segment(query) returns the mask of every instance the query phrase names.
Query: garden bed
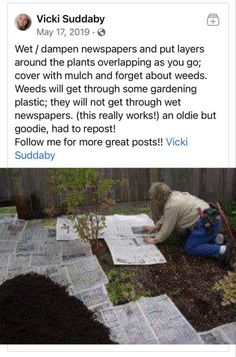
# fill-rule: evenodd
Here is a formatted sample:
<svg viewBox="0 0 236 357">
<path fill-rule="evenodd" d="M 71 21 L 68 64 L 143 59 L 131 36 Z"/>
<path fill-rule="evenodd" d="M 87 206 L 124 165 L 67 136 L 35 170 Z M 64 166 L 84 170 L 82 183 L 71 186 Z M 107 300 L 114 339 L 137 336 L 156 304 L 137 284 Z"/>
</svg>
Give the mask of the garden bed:
<svg viewBox="0 0 236 357">
<path fill-rule="evenodd" d="M 110 253 L 104 241 L 100 242 L 99 252 L 97 254 L 98 259 L 102 267 L 108 276 L 115 277 L 107 287 L 114 304 L 122 304 L 139 297 L 143 294 L 147 296 L 156 296 L 162 294 L 167 294 L 173 301 L 182 313 L 197 331 L 205 331 L 226 323 L 235 321 L 236 311 L 236 304 L 232 304 L 228 306 L 221 306 L 221 296 L 218 292 L 213 290 L 215 283 L 224 277 L 228 270 L 221 266 L 218 261 L 212 259 L 196 257 L 190 257 L 185 254 L 183 250 L 183 242 L 180 237 L 170 239 L 158 246 L 167 260 L 166 264 L 153 265 L 149 266 L 114 266 Z"/>
</svg>

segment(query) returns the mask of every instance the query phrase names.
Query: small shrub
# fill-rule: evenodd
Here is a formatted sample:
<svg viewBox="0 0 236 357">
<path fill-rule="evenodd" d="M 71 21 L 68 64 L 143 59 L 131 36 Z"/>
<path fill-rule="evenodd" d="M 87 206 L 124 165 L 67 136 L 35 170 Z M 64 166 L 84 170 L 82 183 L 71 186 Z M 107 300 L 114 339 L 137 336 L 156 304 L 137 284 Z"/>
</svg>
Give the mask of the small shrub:
<svg viewBox="0 0 236 357">
<path fill-rule="evenodd" d="M 81 168 L 79 169 L 52 169 L 48 170 L 48 176 L 53 192 L 59 196 L 62 209 L 66 210 L 69 217 L 74 224 L 74 228 L 82 240 L 90 241 L 95 250 L 97 246 L 97 241 L 100 232 L 105 226 L 105 219 L 102 212 L 110 208 L 114 201 L 108 196 L 113 192 L 113 187 L 116 181 L 104 177 L 102 171 L 98 169 Z M 51 215 L 55 213 L 55 207 L 48 207 L 46 211 L 48 214 L 52 213 Z"/>
<path fill-rule="evenodd" d="M 107 285 L 107 289 L 110 299 L 113 304 L 127 303 L 128 302 L 137 300 L 143 296 L 150 296 L 151 294 L 150 290 L 145 290 L 142 284 L 138 282 L 133 283 L 133 278 L 131 273 L 125 272 L 121 272 L 115 269 L 111 269 L 107 274 L 109 280 L 109 284 Z"/>
<path fill-rule="evenodd" d="M 229 271 L 228 273 L 223 279 L 216 283 L 213 289 L 219 291 L 223 293 L 223 297 L 222 304 L 224 306 L 229 305 L 233 303 L 236 303 L 236 272 L 231 272 Z"/>
</svg>

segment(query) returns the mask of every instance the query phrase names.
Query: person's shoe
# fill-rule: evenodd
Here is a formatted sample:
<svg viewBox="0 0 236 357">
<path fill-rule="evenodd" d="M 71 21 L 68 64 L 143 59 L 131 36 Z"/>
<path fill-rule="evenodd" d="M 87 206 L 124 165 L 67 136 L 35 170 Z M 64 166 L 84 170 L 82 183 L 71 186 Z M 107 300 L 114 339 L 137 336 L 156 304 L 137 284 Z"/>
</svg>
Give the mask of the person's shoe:
<svg viewBox="0 0 236 357">
<path fill-rule="evenodd" d="M 219 245 L 220 245 L 224 244 L 225 240 L 223 234 L 219 233 L 218 233 L 215 238 L 214 242 Z"/>
<path fill-rule="evenodd" d="M 232 252 L 232 243 L 230 242 L 229 241 L 226 245 L 226 251 L 221 255 L 219 257 L 220 262 L 224 265 L 228 265 L 230 263 Z"/>
</svg>

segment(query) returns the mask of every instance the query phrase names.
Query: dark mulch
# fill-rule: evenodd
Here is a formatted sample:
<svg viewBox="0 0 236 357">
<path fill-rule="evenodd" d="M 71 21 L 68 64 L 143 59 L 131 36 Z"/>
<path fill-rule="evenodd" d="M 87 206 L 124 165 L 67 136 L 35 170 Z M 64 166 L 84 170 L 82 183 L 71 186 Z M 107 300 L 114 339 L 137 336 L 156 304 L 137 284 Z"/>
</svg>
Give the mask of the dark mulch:
<svg viewBox="0 0 236 357">
<path fill-rule="evenodd" d="M 212 289 L 216 282 L 223 278 L 227 272 L 227 268 L 222 267 L 216 260 L 205 258 L 187 256 L 184 252 L 183 247 L 183 240 L 179 237 L 175 237 L 159 245 L 159 246 L 167 261 L 165 264 L 146 266 L 114 266 L 109 252 L 105 244 L 97 256 L 104 270 L 107 271 L 114 268 L 120 271 L 125 271 L 131 273 L 131 280 L 142 284 L 145 290 L 151 292 L 151 296 L 156 296 L 162 294 L 167 294 L 171 298 L 182 313 L 197 331 L 204 331 L 218 326 L 225 323 L 235 321 L 236 317 L 236 304 L 224 307 L 221 304 L 221 294 Z"/>
<path fill-rule="evenodd" d="M 113 343 L 109 338 L 109 330 L 97 321 L 92 313 L 87 308 L 84 304 L 74 297 L 68 295 L 64 288 L 54 283 L 49 279 L 43 276 L 36 274 L 29 274 L 19 276 L 7 281 L 0 286 L 0 343 L 5 344 L 109 344 Z"/>
</svg>

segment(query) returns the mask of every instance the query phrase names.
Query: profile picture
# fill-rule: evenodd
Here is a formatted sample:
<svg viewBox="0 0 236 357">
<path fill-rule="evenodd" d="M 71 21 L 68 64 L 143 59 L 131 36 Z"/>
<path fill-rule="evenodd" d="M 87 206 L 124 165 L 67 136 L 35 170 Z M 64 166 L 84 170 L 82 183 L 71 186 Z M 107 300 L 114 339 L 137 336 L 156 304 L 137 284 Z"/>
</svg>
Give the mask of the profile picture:
<svg viewBox="0 0 236 357">
<path fill-rule="evenodd" d="M 16 17 L 15 22 L 15 24 L 18 29 L 22 31 L 24 31 L 28 29 L 31 25 L 31 18 L 26 14 L 20 14 Z"/>
</svg>

